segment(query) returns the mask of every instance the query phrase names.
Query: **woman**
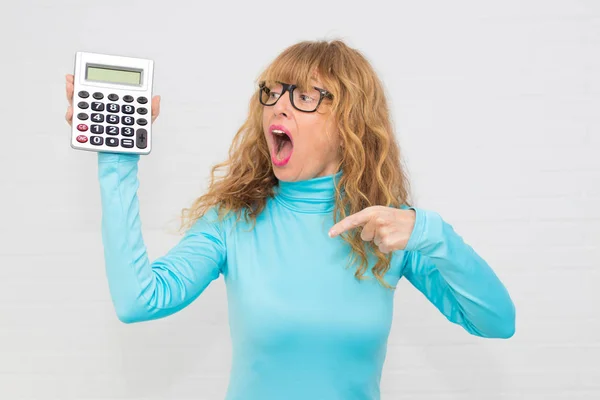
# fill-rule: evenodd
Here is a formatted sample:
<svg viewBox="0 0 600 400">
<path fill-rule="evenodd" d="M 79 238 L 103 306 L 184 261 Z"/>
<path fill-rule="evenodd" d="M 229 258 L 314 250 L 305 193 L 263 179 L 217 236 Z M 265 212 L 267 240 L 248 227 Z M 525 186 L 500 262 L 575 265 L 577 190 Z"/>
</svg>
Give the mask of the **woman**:
<svg viewBox="0 0 600 400">
<path fill-rule="evenodd" d="M 257 90 L 250 102 L 249 116 L 235 137 L 227 161 L 214 167 L 208 192 L 182 212 L 182 226 L 186 231 L 180 242 L 165 255 L 153 261 L 149 261 L 142 236 L 137 193 L 138 155 L 98 153 L 102 208 L 102 229 L 107 275 L 117 316 L 126 324 L 166 317 L 186 307 L 222 274 L 226 282 L 233 356 L 227 399 L 380 399 L 379 384 L 392 317 L 394 289 L 400 278 L 405 277 L 434 304 L 447 319 L 480 337 L 507 338 L 514 333 L 515 311 L 508 292 L 489 266 L 437 213 L 409 206 L 407 179 L 401 165 L 383 87 L 366 58 L 340 41 L 301 42 L 284 50 L 260 76 Z M 160 97 L 153 98 L 153 122 L 158 117 Z M 215 181 L 215 170 L 227 166 L 226 175 Z M 72 76 L 67 81 L 67 97 L 72 98 Z M 70 122 L 73 110 L 69 107 L 66 118 Z"/>
</svg>

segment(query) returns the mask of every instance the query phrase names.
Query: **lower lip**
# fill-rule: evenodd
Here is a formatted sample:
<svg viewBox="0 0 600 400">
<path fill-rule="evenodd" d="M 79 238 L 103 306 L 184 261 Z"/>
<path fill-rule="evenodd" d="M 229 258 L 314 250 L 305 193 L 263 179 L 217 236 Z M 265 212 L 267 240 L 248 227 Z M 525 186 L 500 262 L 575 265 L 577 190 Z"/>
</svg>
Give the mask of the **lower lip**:
<svg viewBox="0 0 600 400">
<path fill-rule="evenodd" d="M 292 151 L 289 156 L 284 159 L 281 160 L 277 159 L 276 154 L 276 147 L 274 143 L 272 150 L 271 157 L 272 155 L 272 161 L 275 166 L 280 167 L 285 166 L 289 161 L 293 153 L 293 149 L 292 147 Z"/>
</svg>

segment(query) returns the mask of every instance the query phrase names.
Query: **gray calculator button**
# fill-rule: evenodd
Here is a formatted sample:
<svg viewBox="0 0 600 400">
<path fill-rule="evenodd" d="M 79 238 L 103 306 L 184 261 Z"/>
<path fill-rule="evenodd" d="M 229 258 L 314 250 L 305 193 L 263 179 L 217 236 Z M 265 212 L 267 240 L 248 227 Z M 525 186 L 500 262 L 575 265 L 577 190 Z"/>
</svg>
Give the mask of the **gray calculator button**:
<svg viewBox="0 0 600 400">
<path fill-rule="evenodd" d="M 146 104 L 148 101 L 149 100 L 145 97 L 141 96 L 142 97 L 138 97 L 138 100 L 137 98 L 138 103 L 142 104 Z"/>
<path fill-rule="evenodd" d="M 103 99 L 104 95 L 100 92 L 96 92 L 93 94 L 93 98 L 98 100 Z"/>
<path fill-rule="evenodd" d="M 87 98 L 89 97 L 89 93 L 86 91 L 80 91 L 78 94 L 79 97 L 83 98 Z"/>
<path fill-rule="evenodd" d="M 134 146 L 134 142 L 133 139 L 121 139 L 121 146 L 125 148 L 131 148 Z"/>
<path fill-rule="evenodd" d="M 109 135 L 118 135 L 119 133 L 119 128 L 115 126 L 107 126 L 106 129 L 106 133 Z"/>
<path fill-rule="evenodd" d="M 141 118 L 137 120 L 137 124 L 143 126 L 147 125 L 147 120 L 143 118 Z"/>
<path fill-rule="evenodd" d="M 125 114 L 133 114 L 135 111 L 135 107 L 131 105 L 123 105 L 122 108 L 122 112 Z"/>
<path fill-rule="evenodd" d="M 89 116 L 87 115 L 89 114 L 83 113 L 79 113 L 77 116 L 78 119 L 81 120 L 87 120 Z"/>
<path fill-rule="evenodd" d="M 126 95 L 123 97 L 123 101 L 129 103 L 133 102 L 134 98 L 130 95 Z"/>
<path fill-rule="evenodd" d="M 104 111 L 104 103 L 100 102 L 92 102 L 92 103 L 91 107 L 93 111 Z"/>
<path fill-rule="evenodd" d="M 112 147 L 117 147 L 119 144 L 119 139 L 114 137 L 107 137 L 106 140 L 106 145 Z"/>
<path fill-rule="evenodd" d="M 99 113 L 92 113 L 91 118 L 92 121 L 95 122 L 100 123 L 104 122 L 104 115 Z"/>
<path fill-rule="evenodd" d="M 112 113 L 116 113 L 120 111 L 120 108 L 118 104 L 114 103 L 109 103 L 106 108 L 107 108 L 107 111 Z"/>
<path fill-rule="evenodd" d="M 107 115 L 106 119 L 107 123 L 112 124 L 118 124 L 119 122 L 119 116 L 110 114 L 112 115 Z"/>
<path fill-rule="evenodd" d="M 120 97 L 116 94 L 113 93 L 108 95 L 108 99 L 112 101 L 117 101 L 119 98 Z"/>
<path fill-rule="evenodd" d="M 134 136 L 134 129 L 130 127 L 123 127 L 121 132 L 123 136 L 130 137 Z"/>
<path fill-rule="evenodd" d="M 148 112 L 147 108 L 141 107 L 140 106 L 137 110 L 138 113 L 142 115 L 148 114 L 146 113 Z"/>
<path fill-rule="evenodd" d="M 104 126 L 102 125 L 97 125 L 93 124 L 95 125 L 91 125 L 91 132 L 95 134 L 100 134 L 104 133 Z"/>
<path fill-rule="evenodd" d="M 103 137 L 99 136 L 92 136 L 90 139 L 90 143 L 93 145 L 102 145 L 104 141 Z"/>
<path fill-rule="evenodd" d="M 86 109 L 90 106 L 89 105 L 87 102 L 83 101 L 82 101 L 78 103 L 78 107 L 81 109 Z"/>
<path fill-rule="evenodd" d="M 141 128 L 136 131 L 136 143 L 137 147 L 141 149 L 145 149 L 147 146 L 147 130 L 142 128 Z"/>
</svg>

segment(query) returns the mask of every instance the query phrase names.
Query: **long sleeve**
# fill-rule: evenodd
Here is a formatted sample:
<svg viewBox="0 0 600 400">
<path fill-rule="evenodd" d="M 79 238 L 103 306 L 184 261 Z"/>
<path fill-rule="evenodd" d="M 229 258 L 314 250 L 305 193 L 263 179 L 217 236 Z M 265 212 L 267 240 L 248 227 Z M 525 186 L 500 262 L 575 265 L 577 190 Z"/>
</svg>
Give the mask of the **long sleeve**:
<svg viewBox="0 0 600 400">
<path fill-rule="evenodd" d="M 447 319 L 461 326 L 470 333 L 477 336 L 492 338 L 510 338 L 515 332 L 515 307 L 505 287 L 485 260 L 472 249 L 438 213 L 413 207 L 407 207 L 416 211 L 415 227 L 405 249 L 406 254 L 404 259 L 403 274 L 409 282 L 427 297 Z"/>
<path fill-rule="evenodd" d="M 212 209 L 201 218 L 167 254 L 153 261 L 149 261 L 142 234 L 137 191 L 139 184 L 137 173 L 140 156 L 114 153 L 98 153 L 98 175 L 100 186 L 102 210 L 102 237 L 104 248 L 105 264 L 110 293 L 118 317 L 122 322 L 131 323 L 161 318 L 175 313 L 187 306 L 203 292 L 210 282 L 219 277 L 225 262 L 226 253 L 224 240 L 216 216 L 216 212 Z"/>
</svg>

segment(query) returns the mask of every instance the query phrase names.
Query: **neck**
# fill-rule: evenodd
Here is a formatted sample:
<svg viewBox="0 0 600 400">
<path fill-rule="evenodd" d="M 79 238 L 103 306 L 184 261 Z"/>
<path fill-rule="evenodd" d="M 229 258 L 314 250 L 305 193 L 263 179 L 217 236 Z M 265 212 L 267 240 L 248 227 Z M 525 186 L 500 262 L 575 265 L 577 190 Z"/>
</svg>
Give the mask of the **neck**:
<svg viewBox="0 0 600 400">
<path fill-rule="evenodd" d="M 327 213 L 333 211 L 335 204 L 335 186 L 343 173 L 340 169 L 337 173 L 299 181 L 280 181 L 275 188 L 275 198 L 285 206 L 295 211 L 307 213 Z"/>
</svg>

